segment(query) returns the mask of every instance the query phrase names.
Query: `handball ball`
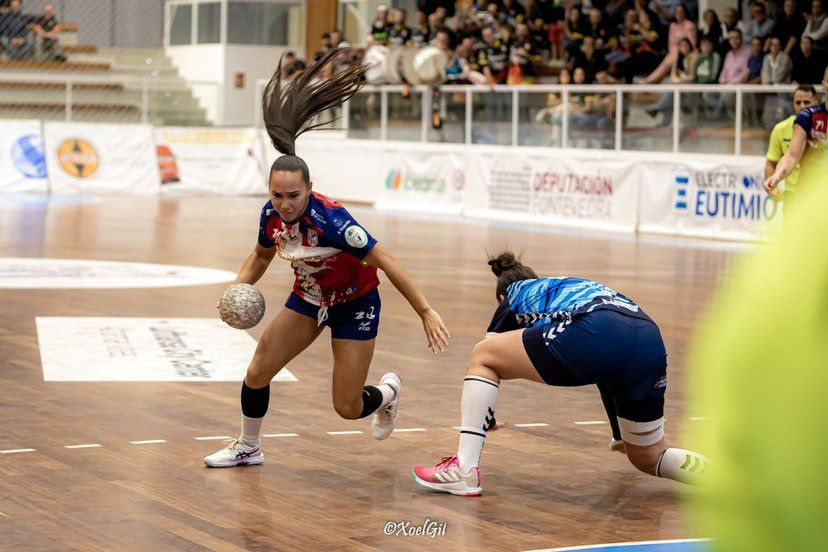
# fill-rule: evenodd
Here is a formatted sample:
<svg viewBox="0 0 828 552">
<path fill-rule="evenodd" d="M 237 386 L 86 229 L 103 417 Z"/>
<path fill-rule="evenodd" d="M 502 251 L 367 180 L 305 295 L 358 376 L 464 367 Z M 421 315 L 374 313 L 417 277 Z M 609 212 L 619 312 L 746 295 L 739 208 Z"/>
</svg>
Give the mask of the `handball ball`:
<svg viewBox="0 0 828 552">
<path fill-rule="evenodd" d="M 260 291 L 250 284 L 234 284 L 226 289 L 219 302 L 219 312 L 222 320 L 232 327 L 238 329 L 247 329 L 256 325 L 263 317 L 265 310 L 265 301 Z"/>
</svg>

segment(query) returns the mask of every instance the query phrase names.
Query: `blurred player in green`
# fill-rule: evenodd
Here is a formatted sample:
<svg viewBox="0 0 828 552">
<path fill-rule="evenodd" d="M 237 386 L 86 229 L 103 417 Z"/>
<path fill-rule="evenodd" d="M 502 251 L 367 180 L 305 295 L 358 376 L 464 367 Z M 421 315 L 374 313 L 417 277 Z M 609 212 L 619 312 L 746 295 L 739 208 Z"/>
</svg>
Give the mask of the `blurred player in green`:
<svg viewBox="0 0 828 552">
<path fill-rule="evenodd" d="M 708 472 L 707 484 L 693 499 L 701 534 L 715 538 L 712 548 L 717 551 L 823 551 L 828 549 L 828 368 L 828 218 L 828 181 L 803 183 L 779 241 L 743 258 L 701 325 L 691 363 L 696 404 L 705 408 L 711 420 L 693 423 L 701 450 L 715 461 Z"/>
<path fill-rule="evenodd" d="M 793 100 L 793 115 L 775 125 L 771 133 L 766 158 L 764 177 L 766 179 L 773 175 L 780 160 L 788 151 L 794 131 L 794 123 L 797 115 L 801 110 L 818 103 L 816 92 L 814 86 L 809 84 L 801 84 L 796 89 Z M 786 200 L 783 207 L 792 201 L 796 190 L 800 168 L 798 163 L 785 179 L 785 186 L 784 195 Z M 776 188 L 774 194 L 777 199 L 782 197 L 781 191 Z"/>
</svg>

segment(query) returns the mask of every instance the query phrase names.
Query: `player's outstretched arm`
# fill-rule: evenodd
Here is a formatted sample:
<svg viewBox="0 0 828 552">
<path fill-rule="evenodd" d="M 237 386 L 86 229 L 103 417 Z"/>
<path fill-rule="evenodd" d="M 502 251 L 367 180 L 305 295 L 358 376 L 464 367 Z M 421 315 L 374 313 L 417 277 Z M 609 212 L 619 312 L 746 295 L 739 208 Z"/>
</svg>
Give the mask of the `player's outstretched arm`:
<svg viewBox="0 0 828 552">
<path fill-rule="evenodd" d="M 793 134 L 788 151 L 779 161 L 773 174 L 765 180 L 764 187 L 769 193 L 773 193 L 780 182 L 790 174 L 799 162 L 805 150 L 807 136 L 804 129 L 798 125 L 794 125 Z"/>
<path fill-rule="evenodd" d="M 406 299 L 421 318 L 428 341 L 429 346 L 435 354 L 438 350 L 443 353 L 448 345 L 449 334 L 438 313 L 431 308 L 424 295 L 418 289 L 409 275 L 403 268 L 388 252 L 381 243 L 377 243 L 364 259 L 366 264 L 377 267 L 384 272 L 395 287 Z"/>
</svg>

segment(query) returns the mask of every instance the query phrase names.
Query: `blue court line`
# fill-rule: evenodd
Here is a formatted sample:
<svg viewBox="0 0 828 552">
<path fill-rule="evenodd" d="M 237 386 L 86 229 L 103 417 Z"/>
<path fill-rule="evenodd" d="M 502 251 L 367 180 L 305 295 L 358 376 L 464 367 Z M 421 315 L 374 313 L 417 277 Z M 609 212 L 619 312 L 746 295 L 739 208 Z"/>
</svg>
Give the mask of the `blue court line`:
<svg viewBox="0 0 828 552">
<path fill-rule="evenodd" d="M 678 539 L 676 540 L 646 541 L 622 543 L 601 544 L 581 546 L 536 550 L 530 552 L 563 552 L 589 550 L 595 552 L 710 552 L 709 539 Z"/>
</svg>

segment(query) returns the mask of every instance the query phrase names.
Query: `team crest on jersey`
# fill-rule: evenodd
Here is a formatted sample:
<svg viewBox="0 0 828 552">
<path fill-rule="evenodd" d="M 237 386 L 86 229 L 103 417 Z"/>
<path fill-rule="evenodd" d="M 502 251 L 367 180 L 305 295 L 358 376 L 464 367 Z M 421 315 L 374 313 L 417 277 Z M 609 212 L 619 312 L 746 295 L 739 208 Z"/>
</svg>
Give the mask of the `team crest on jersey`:
<svg viewBox="0 0 828 552">
<path fill-rule="evenodd" d="M 368 243 L 367 233 L 360 226 L 352 225 L 345 230 L 344 234 L 346 242 L 353 247 L 358 248 L 364 248 Z"/>
<path fill-rule="evenodd" d="M 653 387 L 654 389 L 665 388 L 666 388 L 667 382 L 667 376 L 665 375 L 659 378 Z"/>
</svg>

